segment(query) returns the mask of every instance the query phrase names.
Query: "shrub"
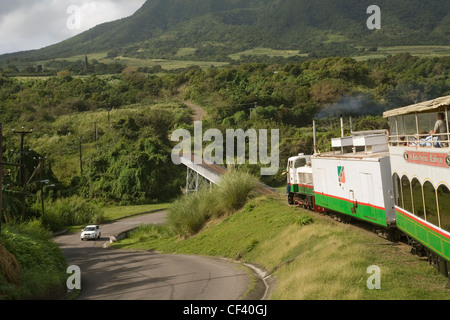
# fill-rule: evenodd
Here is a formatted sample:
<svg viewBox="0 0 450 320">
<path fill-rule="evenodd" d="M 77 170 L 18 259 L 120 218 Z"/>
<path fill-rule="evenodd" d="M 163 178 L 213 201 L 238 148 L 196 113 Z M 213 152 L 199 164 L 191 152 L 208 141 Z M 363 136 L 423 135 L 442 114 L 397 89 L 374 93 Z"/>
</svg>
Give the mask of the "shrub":
<svg viewBox="0 0 450 320">
<path fill-rule="evenodd" d="M 232 171 L 223 177 L 220 183 L 211 190 L 208 188 L 203 189 L 180 198 L 172 204 L 167 217 L 168 223 L 178 234 L 185 236 L 194 234 L 201 230 L 205 223 L 212 218 L 218 218 L 231 213 L 243 207 L 248 199 L 256 194 L 255 191 L 258 185 L 258 180 L 253 176 L 247 173 L 238 171 Z"/>
<path fill-rule="evenodd" d="M 168 218 L 168 224 L 178 233 L 182 235 L 191 235 L 197 233 L 203 226 L 206 221 L 211 218 L 211 211 L 208 205 L 213 197 L 212 193 L 209 190 L 203 189 L 198 192 L 183 196 L 173 203 L 169 211 Z"/>
<path fill-rule="evenodd" d="M 84 199 L 74 195 L 73 197 L 60 199 L 47 205 L 44 216 L 42 218 L 43 225 L 50 230 L 54 231 L 61 230 L 61 226 L 68 226 L 88 224 L 101 224 L 104 220 L 104 215 L 102 210 L 96 205 Z"/>
<path fill-rule="evenodd" d="M 301 214 L 301 215 L 297 217 L 296 221 L 297 225 L 301 226 L 305 226 L 310 224 L 314 222 L 313 218 L 310 216 L 306 214 Z"/>
<path fill-rule="evenodd" d="M 256 190 L 259 183 L 257 179 L 249 173 L 237 171 L 234 170 L 225 175 L 219 183 L 216 201 L 211 203 L 215 205 L 214 217 L 219 217 L 242 208 L 246 203 L 248 199 L 256 195 Z"/>
</svg>

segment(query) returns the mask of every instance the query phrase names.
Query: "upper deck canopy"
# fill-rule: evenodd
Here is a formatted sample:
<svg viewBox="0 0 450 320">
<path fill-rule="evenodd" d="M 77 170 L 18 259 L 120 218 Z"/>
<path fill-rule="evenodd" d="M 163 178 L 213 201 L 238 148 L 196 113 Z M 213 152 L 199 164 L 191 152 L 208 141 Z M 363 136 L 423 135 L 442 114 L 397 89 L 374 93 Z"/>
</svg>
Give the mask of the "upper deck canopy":
<svg viewBox="0 0 450 320">
<path fill-rule="evenodd" d="M 392 110 L 385 112 L 383 115 L 385 118 L 404 115 L 406 114 L 410 114 L 428 112 L 432 112 L 443 111 L 443 107 L 450 106 L 450 96 L 441 97 L 436 99 L 412 105 L 405 107 Z"/>
</svg>

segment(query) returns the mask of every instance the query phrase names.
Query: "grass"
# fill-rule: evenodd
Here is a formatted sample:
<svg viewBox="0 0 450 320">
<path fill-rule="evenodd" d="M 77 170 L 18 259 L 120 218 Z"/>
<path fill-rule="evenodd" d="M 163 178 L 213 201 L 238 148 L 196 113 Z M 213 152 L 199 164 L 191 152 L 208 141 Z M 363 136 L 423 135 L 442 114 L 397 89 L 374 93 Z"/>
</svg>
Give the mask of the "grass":
<svg viewBox="0 0 450 320">
<path fill-rule="evenodd" d="M 200 68 L 221 67 L 227 66 L 230 63 L 215 61 L 197 61 L 183 60 L 182 58 L 196 52 L 196 48 L 180 48 L 175 57 L 175 59 L 146 59 L 127 57 L 120 56 L 113 58 L 107 58 L 107 52 L 99 52 L 87 54 L 89 61 L 96 60 L 101 63 L 109 64 L 113 63 L 117 63 L 138 68 L 141 67 L 153 67 L 159 65 L 165 70 L 167 71 L 185 68 L 193 66 L 199 66 Z M 70 57 L 38 61 L 35 64 L 45 65 L 52 61 L 65 61 L 70 62 L 85 61 L 85 54 L 81 55 L 77 55 Z M 30 77 L 22 77 L 26 79 Z"/>
<path fill-rule="evenodd" d="M 124 57 L 118 57 L 113 59 L 104 59 L 99 61 L 107 64 L 111 63 L 116 62 L 129 66 L 138 67 L 153 67 L 159 65 L 165 70 L 173 70 L 185 68 L 193 66 L 198 66 L 201 68 L 205 68 L 216 67 L 218 68 L 229 65 L 225 62 L 196 61 L 182 60 L 170 59 L 172 60 L 164 59 L 144 59 Z"/>
<path fill-rule="evenodd" d="M 233 170 L 222 177 L 218 185 L 214 187 L 212 192 L 207 188 L 202 189 L 195 193 L 182 197 L 173 203 L 169 210 L 167 218 L 169 226 L 177 233 L 183 236 L 190 236 L 195 234 L 202 229 L 202 227 L 212 219 L 221 217 L 230 214 L 244 206 L 248 198 L 253 197 L 259 181 L 253 176 L 247 173 Z"/>
<path fill-rule="evenodd" d="M 425 57 L 434 57 L 445 56 L 450 54 L 450 46 L 388 46 L 384 47 L 378 47 L 377 51 L 370 54 L 364 54 L 358 55 L 352 58 L 358 61 L 364 61 L 370 59 L 384 59 L 388 57 L 388 55 L 394 55 L 404 53 L 409 53 L 414 56 Z"/>
<path fill-rule="evenodd" d="M 143 205 L 133 206 L 135 205 L 127 206 L 112 206 L 103 208 L 105 219 L 106 221 L 110 221 L 128 217 L 133 215 L 137 215 L 147 213 L 151 211 L 157 210 L 161 210 L 169 207 L 171 203 L 161 203 L 157 204 Z"/>
<path fill-rule="evenodd" d="M 403 300 L 448 300 L 450 296 L 447 280 L 425 261 L 409 253 L 410 248 L 405 245 L 394 245 L 376 235 L 352 225 L 339 223 L 325 216 L 289 206 L 283 194 L 256 198 L 250 201 L 239 211 L 224 217 L 210 220 L 199 233 L 187 238 L 181 237 L 166 226 L 143 226 L 135 231 L 130 237 L 114 245 L 119 248 L 134 248 L 157 251 L 163 253 L 193 254 L 224 257 L 262 266 L 276 277 L 277 285 L 270 299 L 277 300 Z M 375 264 L 381 268 L 381 290 L 371 290 L 367 288 L 368 273 L 366 268 Z"/>
<path fill-rule="evenodd" d="M 49 233 L 39 225 L 41 224 L 36 221 L 18 226 L 3 225 L 0 237 L 0 300 L 47 299 L 59 299 L 65 296 L 66 291 L 65 284 L 67 267 L 65 258 L 59 248 L 52 240 Z"/>
<path fill-rule="evenodd" d="M 168 208 L 170 205 L 170 203 L 157 203 L 159 204 L 141 205 L 119 206 L 111 206 L 102 208 L 103 215 L 104 219 L 103 223 L 107 223 L 124 218 L 132 216 L 144 214 L 157 210 L 162 210 Z M 66 226 L 66 232 L 71 233 L 77 233 L 87 225 L 83 224 L 81 225 Z"/>
<path fill-rule="evenodd" d="M 263 48 L 259 47 L 257 48 L 256 48 L 237 53 L 231 54 L 229 56 L 231 59 L 236 60 L 240 60 L 241 56 L 244 55 L 255 55 L 260 56 L 265 55 L 271 57 L 280 57 L 287 58 L 297 56 L 307 57 L 309 55 L 307 54 L 302 54 L 297 50 L 279 50 L 267 48 Z"/>
</svg>

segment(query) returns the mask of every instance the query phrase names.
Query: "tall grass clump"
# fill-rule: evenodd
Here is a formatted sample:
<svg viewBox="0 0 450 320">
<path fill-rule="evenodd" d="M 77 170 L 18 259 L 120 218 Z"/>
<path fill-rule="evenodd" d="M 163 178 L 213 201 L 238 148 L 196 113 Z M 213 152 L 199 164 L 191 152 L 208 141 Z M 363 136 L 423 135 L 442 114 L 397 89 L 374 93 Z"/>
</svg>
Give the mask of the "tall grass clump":
<svg viewBox="0 0 450 320">
<path fill-rule="evenodd" d="M 41 218 L 43 226 L 52 231 L 60 231 L 65 226 L 73 226 L 87 224 L 101 224 L 104 220 L 104 214 L 102 209 L 95 204 L 90 202 L 87 200 L 77 196 L 74 196 L 69 198 L 62 198 L 50 203 L 47 203 L 45 207 L 45 211 Z"/>
<path fill-rule="evenodd" d="M 249 199 L 257 194 L 256 190 L 259 184 L 257 178 L 246 172 L 232 171 L 223 176 L 219 184 L 211 189 L 207 188 L 202 189 L 195 193 L 183 196 L 173 203 L 169 210 L 167 218 L 168 224 L 177 233 L 183 236 L 189 236 L 195 234 L 200 231 L 207 221 L 213 218 L 218 218 L 231 213 L 243 207 L 247 201 Z"/>
</svg>

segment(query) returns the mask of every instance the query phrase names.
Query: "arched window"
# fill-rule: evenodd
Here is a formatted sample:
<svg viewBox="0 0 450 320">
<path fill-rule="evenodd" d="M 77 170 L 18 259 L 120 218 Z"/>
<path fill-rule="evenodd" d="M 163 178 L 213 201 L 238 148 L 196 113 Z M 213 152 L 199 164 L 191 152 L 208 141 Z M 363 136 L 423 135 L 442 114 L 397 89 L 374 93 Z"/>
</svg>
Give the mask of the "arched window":
<svg viewBox="0 0 450 320">
<path fill-rule="evenodd" d="M 403 176 L 401 182 L 402 190 L 403 202 L 402 207 L 409 212 L 413 212 L 412 202 L 411 191 L 411 185 L 409 179 L 405 176 Z"/>
<path fill-rule="evenodd" d="M 434 187 L 430 181 L 426 181 L 423 186 L 423 191 L 425 203 L 425 212 L 426 220 L 436 226 L 439 226 L 439 220 L 437 208 L 436 197 L 436 191 Z"/>
<path fill-rule="evenodd" d="M 413 206 L 413 213 L 417 216 L 423 219 L 425 219 L 424 208 L 423 204 L 422 191 L 422 187 L 418 179 L 417 178 L 413 178 L 411 182 L 411 186 L 413 199 L 412 198 Z"/>
<path fill-rule="evenodd" d="M 441 224 L 441 228 L 445 230 L 450 232 L 450 191 L 448 187 L 444 185 L 442 185 L 437 189 L 437 193 L 439 205 L 439 209 Z"/>
<path fill-rule="evenodd" d="M 402 195 L 400 183 L 400 179 L 396 172 L 393 175 L 393 180 L 394 198 L 394 202 L 396 206 L 398 206 L 402 207 Z"/>
</svg>

